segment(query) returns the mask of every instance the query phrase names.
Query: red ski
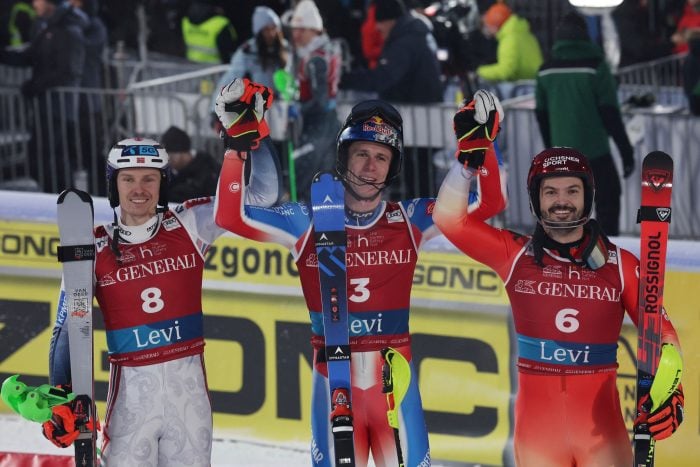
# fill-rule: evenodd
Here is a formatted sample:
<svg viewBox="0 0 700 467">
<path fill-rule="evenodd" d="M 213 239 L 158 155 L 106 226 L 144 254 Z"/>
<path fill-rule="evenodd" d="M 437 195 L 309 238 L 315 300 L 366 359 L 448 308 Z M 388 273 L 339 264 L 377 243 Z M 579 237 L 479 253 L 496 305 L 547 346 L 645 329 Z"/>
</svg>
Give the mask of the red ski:
<svg viewBox="0 0 700 467">
<path fill-rule="evenodd" d="M 664 281 L 668 232 L 671 215 L 671 202 L 673 171 L 673 161 L 669 155 L 660 151 L 653 151 L 645 157 L 642 165 L 641 202 L 637 220 L 641 227 L 641 238 L 639 278 L 638 335 L 637 364 L 637 384 L 636 397 L 638 408 L 640 399 L 649 393 L 659 363 L 661 347 L 661 327 Z M 654 463 L 654 442 L 645 423 L 635 427 L 634 438 L 634 467 L 652 467 Z"/>
</svg>

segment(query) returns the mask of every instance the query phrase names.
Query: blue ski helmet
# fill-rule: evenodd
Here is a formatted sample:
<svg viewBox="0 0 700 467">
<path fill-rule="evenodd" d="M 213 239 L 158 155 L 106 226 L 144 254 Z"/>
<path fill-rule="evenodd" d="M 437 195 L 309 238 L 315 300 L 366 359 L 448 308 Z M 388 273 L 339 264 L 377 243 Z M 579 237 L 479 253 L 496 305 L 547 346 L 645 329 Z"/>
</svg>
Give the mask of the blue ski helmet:
<svg viewBox="0 0 700 467">
<path fill-rule="evenodd" d="M 336 170 L 339 175 L 344 178 L 347 171 L 348 149 L 351 143 L 355 141 L 368 141 L 383 144 L 389 147 L 393 155 L 384 185 L 390 184 L 399 174 L 401 169 L 403 156 L 403 134 L 402 119 L 398 111 L 390 104 L 381 100 L 364 100 L 353 107 L 337 137 L 337 149 Z"/>
</svg>

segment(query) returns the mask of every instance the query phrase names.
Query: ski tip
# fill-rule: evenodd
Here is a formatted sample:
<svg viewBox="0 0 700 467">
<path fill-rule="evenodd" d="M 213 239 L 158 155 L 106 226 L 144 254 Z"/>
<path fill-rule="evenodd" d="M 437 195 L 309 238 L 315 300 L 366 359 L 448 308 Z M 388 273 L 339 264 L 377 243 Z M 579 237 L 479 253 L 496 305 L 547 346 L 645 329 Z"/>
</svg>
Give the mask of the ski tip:
<svg viewBox="0 0 700 467">
<path fill-rule="evenodd" d="M 57 200 L 57 204 L 62 204 L 65 200 L 68 195 L 72 193 L 78 196 L 81 201 L 88 203 L 92 206 L 92 199 L 89 193 L 75 188 L 68 188 L 60 193 Z"/>
<path fill-rule="evenodd" d="M 650 163 L 655 165 L 670 166 L 672 167 L 673 163 L 673 160 L 670 155 L 665 152 L 658 150 L 654 150 L 656 151 L 649 152 L 643 160 L 643 164 L 648 164 Z"/>
<path fill-rule="evenodd" d="M 316 174 L 313 178 L 312 183 L 316 183 L 320 181 L 323 176 L 326 175 L 329 177 L 331 177 L 333 181 L 338 181 L 339 177 L 336 171 L 332 170 L 328 170 L 324 171 L 321 171 Z"/>
</svg>

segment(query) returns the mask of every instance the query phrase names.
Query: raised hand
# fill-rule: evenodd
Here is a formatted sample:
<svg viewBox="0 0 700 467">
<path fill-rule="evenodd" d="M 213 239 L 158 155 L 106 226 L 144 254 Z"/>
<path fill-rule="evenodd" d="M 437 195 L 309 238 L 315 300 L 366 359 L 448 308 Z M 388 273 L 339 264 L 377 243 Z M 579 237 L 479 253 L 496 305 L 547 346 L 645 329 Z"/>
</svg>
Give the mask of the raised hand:
<svg viewBox="0 0 700 467">
<path fill-rule="evenodd" d="M 504 118 L 504 112 L 499 100 L 493 93 L 483 90 L 479 90 L 475 94 L 473 99 L 456 113 L 453 121 L 455 134 L 458 141 L 458 150 L 456 156 L 459 161 L 468 168 L 477 169 L 484 163 L 485 153 L 494 140 L 500 128 L 500 124 Z"/>
<path fill-rule="evenodd" d="M 215 104 L 215 111 L 223 127 L 225 134 L 226 147 L 240 151 L 248 151 L 259 146 L 260 140 L 269 135 L 269 129 L 264 118 L 265 111 L 270 108 L 273 100 L 273 93 L 268 87 L 252 82 L 247 79 L 238 78 L 222 88 Z"/>
</svg>

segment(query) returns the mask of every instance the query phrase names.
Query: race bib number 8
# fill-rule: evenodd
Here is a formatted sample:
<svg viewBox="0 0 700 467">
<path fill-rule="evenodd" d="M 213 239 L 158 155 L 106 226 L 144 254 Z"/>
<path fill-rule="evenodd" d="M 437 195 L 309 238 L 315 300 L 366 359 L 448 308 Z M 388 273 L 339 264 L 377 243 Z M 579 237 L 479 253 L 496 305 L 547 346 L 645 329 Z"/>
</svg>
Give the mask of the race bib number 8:
<svg viewBox="0 0 700 467">
<path fill-rule="evenodd" d="M 156 313 L 160 311 L 164 308 L 164 302 L 161 298 L 161 289 L 154 287 L 143 289 L 141 294 L 141 298 L 143 301 L 142 306 L 142 310 L 146 313 Z"/>
</svg>

